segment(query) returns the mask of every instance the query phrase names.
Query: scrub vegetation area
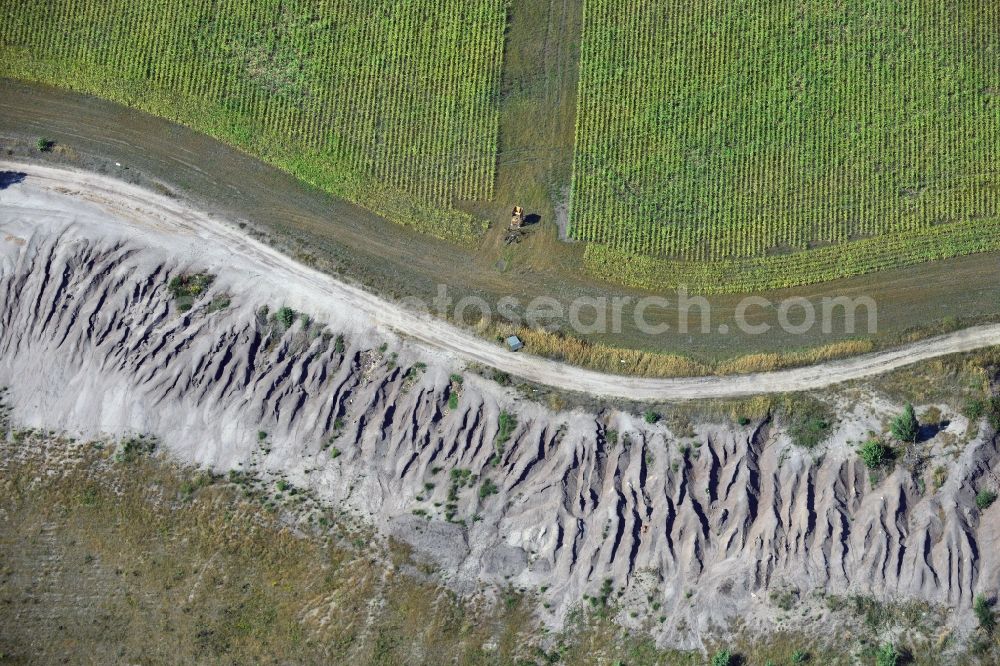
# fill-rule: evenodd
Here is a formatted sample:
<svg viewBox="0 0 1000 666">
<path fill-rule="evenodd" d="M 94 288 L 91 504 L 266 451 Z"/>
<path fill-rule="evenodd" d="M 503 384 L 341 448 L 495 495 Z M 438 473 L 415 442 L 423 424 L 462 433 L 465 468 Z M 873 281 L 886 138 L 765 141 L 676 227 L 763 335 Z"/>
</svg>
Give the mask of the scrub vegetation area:
<svg viewBox="0 0 1000 666">
<path fill-rule="evenodd" d="M 361 4 L 342 0 L 320 3 L 309 0 L 241 0 L 169 2 L 87 0 L 83 2 L 0 2 L 0 75 L 42 82 L 93 94 L 192 126 L 288 171 L 310 183 L 395 221 L 444 238 L 464 241 L 478 236 L 486 224 L 452 206 L 457 199 L 492 198 L 498 134 L 497 99 L 503 52 L 506 6 L 504 0 L 476 0 L 452 3 L 383 0 Z"/>
<path fill-rule="evenodd" d="M 498 256 L 511 271 L 545 263 L 638 288 L 659 289 L 683 284 L 701 293 L 734 293 L 801 285 L 1000 248 L 999 166 L 992 148 L 1000 141 L 1000 54 L 992 28 L 1000 18 L 997 5 L 981 0 L 874 4 L 860 0 L 769 3 L 657 0 L 639 6 L 599 0 L 476 0 L 458 3 L 379 1 L 371 5 L 306 0 L 143 2 L 137 0 L 0 2 L 0 75 L 87 92 L 192 126 L 397 223 Z M 503 226 L 513 203 L 586 245 L 560 249 L 544 234 L 517 249 L 498 249 L 488 225 Z"/>
<path fill-rule="evenodd" d="M 35 430 L 7 429 L 0 436 L 0 638 L 0 661 L 10 663 L 74 661 L 82 654 L 91 662 L 275 663 L 444 664 L 516 666 L 603 663 L 636 666 L 699 666 L 707 662 L 705 652 L 659 649 L 646 633 L 617 626 L 618 590 L 607 584 L 600 595 L 569 613 L 564 630 L 546 630 L 538 620 L 539 590 L 500 586 L 493 594 L 460 597 L 439 582 L 435 568 L 402 543 L 375 537 L 368 527 L 283 480 L 269 481 L 235 470 L 224 476 L 170 463 L 153 438 L 84 441 Z M 955 651 L 948 641 L 887 640 L 901 631 L 934 636 L 941 618 L 939 609 L 916 603 L 885 605 L 867 596 L 826 596 L 813 601 L 853 626 L 849 636 L 778 631 L 765 637 L 747 627 L 731 626 L 725 640 L 710 640 L 706 646 L 713 663 L 785 664 L 794 663 L 872 663 L 880 653 L 897 652 L 908 661 L 876 663 L 973 664 L 990 657 L 990 632 L 981 630 L 967 652 Z M 977 612 L 992 622 L 993 612 L 985 600 Z"/>
</svg>

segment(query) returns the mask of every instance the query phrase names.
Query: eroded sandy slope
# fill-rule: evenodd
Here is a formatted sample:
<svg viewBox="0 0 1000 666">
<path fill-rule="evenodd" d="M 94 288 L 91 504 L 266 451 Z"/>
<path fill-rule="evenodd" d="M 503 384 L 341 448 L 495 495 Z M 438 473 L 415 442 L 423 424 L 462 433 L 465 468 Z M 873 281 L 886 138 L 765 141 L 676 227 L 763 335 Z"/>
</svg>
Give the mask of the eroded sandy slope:
<svg viewBox="0 0 1000 666">
<path fill-rule="evenodd" d="M 279 473 L 417 546 L 461 590 L 484 581 L 542 589 L 554 623 L 585 595 L 601 596 L 606 579 L 624 604 L 620 620 L 635 625 L 649 620 L 662 640 L 684 645 L 698 644 L 700 631 L 736 617 L 766 623 L 778 613 L 768 596 L 773 589 L 873 594 L 884 599 L 920 599 L 957 608 L 956 623 L 967 624 L 972 595 L 998 586 L 998 507 L 981 514 L 973 502 L 977 489 L 996 486 L 997 444 L 991 432 L 964 442 L 967 423 L 953 416 L 953 460 L 935 440 L 924 446 L 952 467 L 940 491 L 926 490 L 902 466 L 874 485 L 853 450 L 869 430 L 880 430 L 891 405 L 875 404 L 844 408 L 838 432 L 817 455 L 796 449 L 772 423 L 705 425 L 683 434 L 618 411 L 553 413 L 465 370 L 459 356 L 398 337 L 352 302 L 338 300 L 301 277 L 267 263 L 267 248 L 232 246 L 153 214 L 80 202 L 81 194 L 29 188 L 30 182 L 0 192 L 0 379 L 17 423 L 84 433 L 153 433 L 176 457 L 217 468 Z M 177 313 L 166 288 L 169 277 L 200 269 L 218 275 L 211 292 L 186 313 Z M 286 304 L 317 318 L 285 329 L 258 312 Z M 508 441 L 496 447 L 500 416 L 506 410 L 518 422 Z M 212 299 L 225 292 L 231 303 L 213 312 Z M 456 409 L 448 406 L 451 391 L 459 392 Z M 488 478 L 497 494 L 481 493 Z"/>
</svg>

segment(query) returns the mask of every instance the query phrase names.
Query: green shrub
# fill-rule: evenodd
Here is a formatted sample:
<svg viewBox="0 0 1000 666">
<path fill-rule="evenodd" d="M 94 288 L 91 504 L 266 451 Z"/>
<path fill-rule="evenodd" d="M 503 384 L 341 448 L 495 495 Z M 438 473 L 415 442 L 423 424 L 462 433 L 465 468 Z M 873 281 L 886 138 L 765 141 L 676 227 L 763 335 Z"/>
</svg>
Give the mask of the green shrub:
<svg viewBox="0 0 1000 666">
<path fill-rule="evenodd" d="M 811 449 L 823 442 L 830 435 L 832 416 L 825 405 L 814 399 L 804 399 L 793 406 L 788 417 L 788 433 L 792 441 L 796 445 L 804 448 Z"/>
<path fill-rule="evenodd" d="M 976 497 L 976 502 L 977 506 L 980 510 L 984 510 L 990 507 L 997 499 L 997 493 L 987 490 L 981 490 Z"/>
<path fill-rule="evenodd" d="M 168 290 L 175 302 L 177 309 L 182 312 L 190 310 L 195 302 L 214 282 L 215 276 L 207 273 L 196 273 L 174 276 L 168 283 Z"/>
<path fill-rule="evenodd" d="M 330 449 L 330 455 L 331 459 L 335 459 L 339 457 L 342 453 L 338 448 L 334 447 Z"/>
<path fill-rule="evenodd" d="M 798 589 L 792 589 L 780 590 L 776 589 L 771 591 L 770 595 L 770 599 L 773 604 L 782 610 L 786 612 L 790 611 L 798 602 L 800 593 Z"/>
<path fill-rule="evenodd" d="M 891 457 L 889 449 L 880 441 L 876 439 L 870 439 L 862 445 L 859 450 L 859 454 L 867 467 L 872 470 L 879 468 L 888 461 Z"/>
<path fill-rule="evenodd" d="M 448 405 L 449 409 L 454 410 L 458 409 L 459 401 L 459 395 L 454 392 L 450 392 L 448 400 Z"/>
<path fill-rule="evenodd" d="M 471 470 L 460 468 L 455 468 L 450 471 L 450 476 L 453 482 L 460 486 L 465 485 L 467 481 L 471 478 Z"/>
<path fill-rule="evenodd" d="M 479 490 L 479 495 L 480 499 L 484 499 L 499 492 L 499 489 L 493 481 L 487 478 L 482 483 Z"/>
<path fill-rule="evenodd" d="M 209 303 L 208 310 L 209 313 L 216 312 L 226 309 L 231 305 L 231 300 L 228 296 L 222 295 L 215 298 Z"/>
<path fill-rule="evenodd" d="M 963 411 L 966 417 L 973 422 L 977 422 L 983 418 L 986 417 L 990 425 L 996 430 L 1000 430 L 1000 396 L 986 400 L 978 399 L 969 401 L 966 405 Z"/>
<path fill-rule="evenodd" d="M 283 306 L 276 312 L 275 317 L 278 322 L 286 329 L 291 327 L 297 316 L 297 314 L 291 307 Z"/>
<path fill-rule="evenodd" d="M 713 655 L 711 659 L 711 666 L 733 666 L 735 663 L 733 656 L 729 650 L 720 650 Z"/>
<path fill-rule="evenodd" d="M 643 416 L 646 423 L 650 424 L 654 424 L 658 422 L 661 418 L 660 414 L 656 412 L 651 410 L 645 411 Z"/>
<path fill-rule="evenodd" d="M 893 435 L 898 441 L 911 443 L 916 442 L 919 434 L 919 423 L 916 417 L 912 404 L 907 403 L 904 411 L 893 419 L 891 426 L 891 431 Z"/>
<path fill-rule="evenodd" d="M 901 656 L 892 643 L 886 643 L 881 645 L 876 654 L 876 666 L 897 666 Z"/>
<path fill-rule="evenodd" d="M 517 425 L 517 420 L 516 416 L 506 411 L 502 411 L 499 417 L 498 424 L 498 431 L 494 443 L 495 449 L 498 456 L 503 454 L 507 443 Z"/>
<path fill-rule="evenodd" d="M 791 660 L 792 664 L 805 664 L 809 659 L 809 653 L 803 650 L 796 650 L 792 655 Z"/>
<path fill-rule="evenodd" d="M 944 466 L 939 466 L 934 469 L 932 476 L 933 483 L 935 491 L 939 490 L 944 485 L 947 480 L 948 474 L 948 469 Z"/>
<path fill-rule="evenodd" d="M 492 374 L 492 380 L 498 384 L 502 386 L 507 386 L 511 384 L 511 379 L 510 375 L 504 372 L 498 370 L 494 370 Z"/>
<path fill-rule="evenodd" d="M 1000 430 L 1000 396 L 996 397 L 992 397 L 986 404 L 986 416 L 991 426 L 995 430 Z"/>
<path fill-rule="evenodd" d="M 121 442 L 115 456 L 115 461 L 122 463 L 130 463 L 142 456 L 151 455 L 155 451 L 157 443 L 155 438 L 140 435 L 136 437 L 131 437 Z"/>
<path fill-rule="evenodd" d="M 986 411 L 986 405 L 984 401 L 979 399 L 974 399 L 967 402 L 963 411 L 964 415 L 972 422 L 978 422 L 984 415 Z"/>
<path fill-rule="evenodd" d="M 41 152 L 47 152 L 51 150 L 54 146 L 55 142 L 45 137 L 39 137 L 36 142 L 36 148 Z"/>
<path fill-rule="evenodd" d="M 988 633 L 992 633 L 995 629 L 996 623 L 995 615 L 991 607 L 991 603 L 984 594 L 976 595 L 973 608 L 981 628 Z"/>
</svg>

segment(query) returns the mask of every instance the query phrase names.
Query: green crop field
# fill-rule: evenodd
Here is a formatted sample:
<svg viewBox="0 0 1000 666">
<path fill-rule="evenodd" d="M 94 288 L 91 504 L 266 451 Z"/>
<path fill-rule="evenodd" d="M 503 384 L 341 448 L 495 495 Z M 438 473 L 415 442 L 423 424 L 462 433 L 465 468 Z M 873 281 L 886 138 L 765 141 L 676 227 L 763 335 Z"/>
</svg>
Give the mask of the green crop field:
<svg viewBox="0 0 1000 666">
<path fill-rule="evenodd" d="M 190 125 L 256 155 L 312 183 L 398 221 L 449 239 L 473 237 L 484 223 L 453 208 L 459 199 L 488 199 L 492 195 L 497 146 L 497 102 L 506 16 L 506 0 L 464 0 L 460 2 L 374 0 L 370 2 L 299 0 L 0 0 L 0 74 L 82 90 Z"/>
<path fill-rule="evenodd" d="M 0 0 L 0 75 L 84 91 L 195 127 L 381 216 L 439 237 L 465 242 L 474 253 L 496 254 L 494 238 L 482 236 L 490 222 L 502 224 L 512 204 L 526 205 L 545 222 L 559 218 L 584 250 L 540 243 L 523 265 L 556 265 L 637 287 L 661 288 L 684 284 L 701 292 L 741 292 L 805 284 L 1000 248 L 1000 4 L 987 0 L 652 0 L 636 3 L 603 0 L 375 0 L 369 4 L 340 0 Z"/>
<path fill-rule="evenodd" d="M 592 243 L 585 256 L 591 270 L 645 287 L 686 281 L 711 290 L 729 291 L 809 282 L 999 246 L 1000 181 L 1000 5 L 986 0 L 806 0 L 713 0 L 622 3 L 611 0 L 585 0 L 571 219 L 573 236 Z"/>
</svg>

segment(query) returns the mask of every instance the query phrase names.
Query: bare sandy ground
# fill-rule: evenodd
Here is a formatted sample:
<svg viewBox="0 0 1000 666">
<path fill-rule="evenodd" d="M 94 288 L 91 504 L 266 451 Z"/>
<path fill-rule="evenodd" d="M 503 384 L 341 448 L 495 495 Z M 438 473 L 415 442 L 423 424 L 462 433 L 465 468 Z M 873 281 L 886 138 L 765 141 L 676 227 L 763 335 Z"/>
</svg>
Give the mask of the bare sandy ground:
<svg viewBox="0 0 1000 666">
<path fill-rule="evenodd" d="M 495 343 L 429 315 L 412 311 L 303 265 L 245 235 L 239 229 L 167 197 L 101 175 L 35 165 L 0 161 L 0 169 L 25 173 L 28 178 L 0 192 L 1 224 L 21 214 L 34 216 L 49 211 L 58 216 L 72 215 L 76 224 L 91 226 L 99 233 L 141 238 L 147 244 L 166 245 L 180 253 L 205 260 L 230 273 L 236 289 L 241 279 L 244 289 L 285 295 L 293 306 L 315 316 L 391 329 L 419 342 L 428 352 L 446 355 L 456 360 L 483 364 L 524 379 L 569 391 L 641 401 L 669 401 L 728 397 L 819 389 L 852 380 L 862 379 L 932 358 L 1000 344 L 1000 325 L 985 325 L 929 339 L 892 350 L 796 369 L 738 376 L 661 379 L 608 375 L 521 353 L 513 354 Z"/>
</svg>

